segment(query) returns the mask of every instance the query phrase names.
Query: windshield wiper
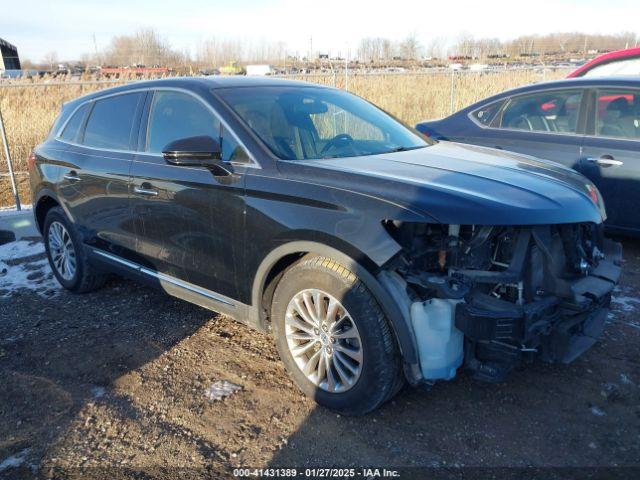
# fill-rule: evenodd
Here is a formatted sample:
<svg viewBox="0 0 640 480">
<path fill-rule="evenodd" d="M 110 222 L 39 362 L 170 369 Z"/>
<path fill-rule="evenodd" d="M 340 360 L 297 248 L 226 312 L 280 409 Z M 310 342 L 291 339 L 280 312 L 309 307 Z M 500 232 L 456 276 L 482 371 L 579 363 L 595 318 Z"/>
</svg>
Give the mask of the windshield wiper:
<svg viewBox="0 0 640 480">
<path fill-rule="evenodd" d="M 423 145 L 425 146 L 414 146 L 410 147 L 400 146 L 394 148 L 384 153 L 393 153 L 407 151 L 423 148 L 424 148 L 428 145 Z"/>
</svg>

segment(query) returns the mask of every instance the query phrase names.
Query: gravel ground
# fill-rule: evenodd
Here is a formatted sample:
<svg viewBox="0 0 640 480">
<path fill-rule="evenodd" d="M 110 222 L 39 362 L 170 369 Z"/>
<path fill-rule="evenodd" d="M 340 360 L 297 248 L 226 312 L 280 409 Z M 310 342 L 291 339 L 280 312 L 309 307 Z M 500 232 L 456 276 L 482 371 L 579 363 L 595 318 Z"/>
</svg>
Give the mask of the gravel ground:
<svg viewBox="0 0 640 480">
<path fill-rule="evenodd" d="M 515 373 L 502 385 L 481 384 L 462 373 L 452 382 L 438 384 L 431 392 L 406 388 L 391 403 L 363 418 L 345 418 L 321 408 L 300 394 L 285 373 L 270 338 L 226 318 L 132 282 L 114 277 L 100 292 L 75 296 L 55 286 L 38 243 L 31 243 L 27 257 L 11 254 L 0 263 L 0 478 L 133 477 L 136 471 L 145 471 L 155 478 L 193 477 L 226 478 L 233 467 L 336 466 L 524 467 L 583 467 L 640 466 L 640 241 L 625 244 L 626 267 L 603 340 L 572 365 L 537 365 Z M 32 282 L 15 286 L 7 279 L 20 273 Z"/>
</svg>

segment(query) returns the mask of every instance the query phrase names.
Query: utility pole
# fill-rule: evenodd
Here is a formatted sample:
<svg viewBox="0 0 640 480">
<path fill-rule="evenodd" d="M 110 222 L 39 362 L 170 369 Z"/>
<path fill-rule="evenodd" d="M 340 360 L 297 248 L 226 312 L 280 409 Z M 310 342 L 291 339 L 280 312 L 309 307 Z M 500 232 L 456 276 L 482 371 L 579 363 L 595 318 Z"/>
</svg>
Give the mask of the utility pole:
<svg viewBox="0 0 640 480">
<path fill-rule="evenodd" d="M 12 192 L 14 196 L 15 200 L 16 206 L 17 211 L 21 211 L 21 205 L 14 172 L 13 169 L 10 151 L 7 137 L 1 112 L 0 110 L 0 135 L 2 139 L 4 147 L 4 152 L 7 160 L 8 170 L 12 188 Z"/>
<path fill-rule="evenodd" d="M 93 35 L 93 40 L 95 56 L 95 62 L 99 65 L 101 65 L 98 54 L 98 49 L 97 45 L 96 36 L 94 32 Z"/>
<path fill-rule="evenodd" d="M 349 52 L 348 43 L 347 46 L 345 60 L 345 89 L 347 92 L 349 87 L 348 82 L 348 77 L 349 57 Z"/>
</svg>

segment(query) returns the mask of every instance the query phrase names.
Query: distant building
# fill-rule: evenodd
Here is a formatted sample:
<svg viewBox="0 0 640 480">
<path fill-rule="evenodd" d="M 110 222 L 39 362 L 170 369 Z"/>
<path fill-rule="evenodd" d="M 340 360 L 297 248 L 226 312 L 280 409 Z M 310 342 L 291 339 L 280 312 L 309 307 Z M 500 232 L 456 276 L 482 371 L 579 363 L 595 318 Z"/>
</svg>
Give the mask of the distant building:
<svg viewBox="0 0 640 480">
<path fill-rule="evenodd" d="M 20 70 L 21 67 L 18 55 L 17 48 L 13 45 L 0 38 L 0 70 Z"/>
</svg>

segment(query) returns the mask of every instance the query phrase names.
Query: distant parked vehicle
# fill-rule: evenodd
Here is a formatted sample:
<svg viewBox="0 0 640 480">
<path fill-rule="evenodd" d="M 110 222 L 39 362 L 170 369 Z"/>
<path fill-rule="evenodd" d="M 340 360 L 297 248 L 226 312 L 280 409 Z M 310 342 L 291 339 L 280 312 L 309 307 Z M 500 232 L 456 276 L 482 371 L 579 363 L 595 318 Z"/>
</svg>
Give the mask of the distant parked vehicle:
<svg viewBox="0 0 640 480">
<path fill-rule="evenodd" d="M 275 69 L 271 65 L 263 64 L 257 65 L 246 65 L 246 76 L 264 76 L 271 75 L 275 74 Z"/>
<path fill-rule="evenodd" d="M 631 48 L 603 54 L 599 56 L 583 65 L 568 75 L 567 78 L 615 76 L 640 75 L 640 48 Z"/>
<path fill-rule="evenodd" d="M 586 78 L 556 81 L 531 85 L 504 92 L 476 103 L 444 119 L 419 123 L 415 128 L 431 138 L 492 147 L 522 153 L 557 162 L 573 168 L 592 180 L 604 197 L 608 217 L 607 226 L 620 232 L 640 233 L 640 79 L 613 77 L 609 78 Z"/>
</svg>

